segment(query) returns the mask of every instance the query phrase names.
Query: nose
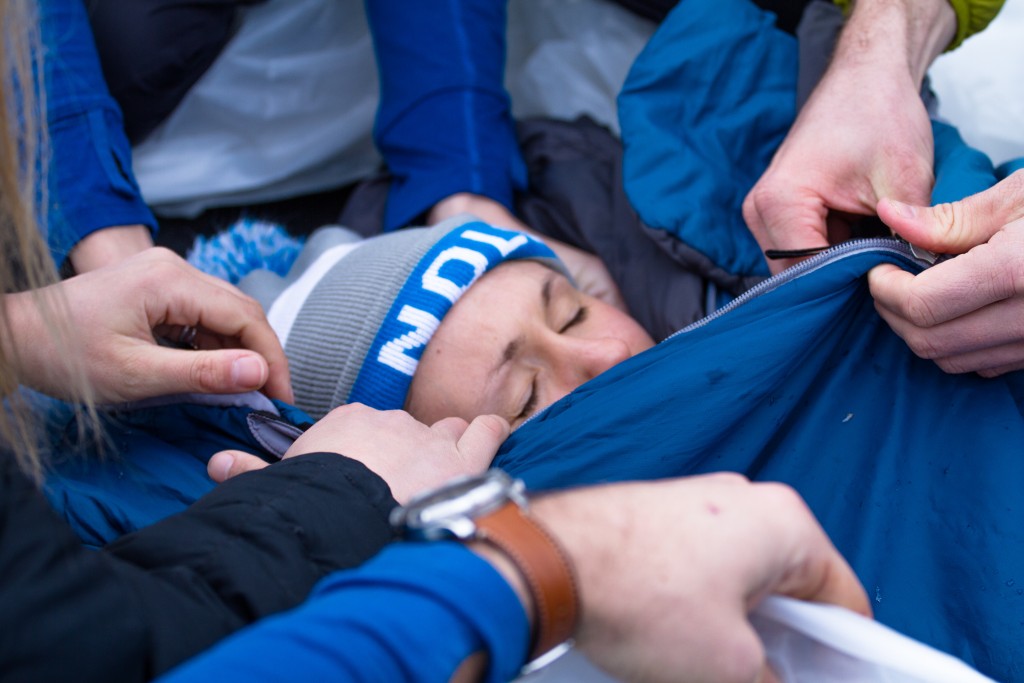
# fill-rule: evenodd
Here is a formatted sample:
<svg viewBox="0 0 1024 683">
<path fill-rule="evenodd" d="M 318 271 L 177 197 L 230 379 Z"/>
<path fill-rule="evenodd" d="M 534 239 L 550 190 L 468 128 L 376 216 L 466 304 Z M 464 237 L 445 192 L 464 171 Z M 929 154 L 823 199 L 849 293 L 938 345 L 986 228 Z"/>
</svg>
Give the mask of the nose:
<svg viewBox="0 0 1024 683">
<path fill-rule="evenodd" d="M 569 338 L 566 347 L 566 364 L 571 370 L 572 379 L 575 383 L 573 388 L 593 378 L 630 357 L 631 353 L 629 347 L 623 340 L 612 337 L 604 338 Z"/>
</svg>

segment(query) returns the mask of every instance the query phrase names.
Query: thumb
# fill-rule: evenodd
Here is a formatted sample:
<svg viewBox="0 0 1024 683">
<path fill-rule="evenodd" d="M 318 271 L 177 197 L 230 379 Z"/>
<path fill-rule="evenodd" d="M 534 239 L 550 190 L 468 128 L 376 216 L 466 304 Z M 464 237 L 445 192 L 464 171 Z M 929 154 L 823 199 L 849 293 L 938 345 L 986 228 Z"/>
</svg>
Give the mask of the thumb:
<svg viewBox="0 0 1024 683">
<path fill-rule="evenodd" d="M 881 200 L 877 207 L 878 216 L 899 235 L 912 244 L 937 252 L 955 254 L 965 252 L 975 246 L 986 242 L 1005 225 L 1024 216 L 1024 171 L 1018 171 L 987 190 L 956 202 L 940 204 L 932 207 L 915 206 L 888 199 Z"/>
<path fill-rule="evenodd" d="M 501 444 L 506 440 L 510 433 L 509 423 L 502 417 L 495 415 L 483 415 L 475 418 L 469 425 L 458 441 L 457 448 L 465 460 L 482 471 L 489 466 Z"/>
<path fill-rule="evenodd" d="M 150 375 L 144 379 L 151 389 L 150 395 L 161 395 L 192 392 L 218 394 L 239 393 L 256 390 L 263 386 L 269 376 L 268 363 L 257 353 L 236 349 L 197 351 L 157 347 L 150 352 L 146 369 Z"/>
<path fill-rule="evenodd" d="M 245 472 L 261 469 L 268 466 L 267 462 L 254 455 L 240 451 L 229 450 L 216 453 L 209 459 L 207 468 L 209 477 L 218 483 L 222 483 L 231 478 Z"/>
</svg>

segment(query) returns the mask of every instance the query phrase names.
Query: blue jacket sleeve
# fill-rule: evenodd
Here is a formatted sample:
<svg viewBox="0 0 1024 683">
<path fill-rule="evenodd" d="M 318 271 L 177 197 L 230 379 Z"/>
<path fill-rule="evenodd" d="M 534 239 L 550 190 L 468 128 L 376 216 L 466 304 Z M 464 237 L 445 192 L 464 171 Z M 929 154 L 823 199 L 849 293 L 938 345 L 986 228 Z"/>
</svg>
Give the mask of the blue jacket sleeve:
<svg viewBox="0 0 1024 683">
<path fill-rule="evenodd" d="M 526 186 L 526 168 L 519 151 L 510 110 L 510 99 L 504 88 L 506 10 L 504 0 L 444 0 L 426 3 L 413 0 L 367 0 L 367 12 L 374 39 L 380 78 L 381 97 L 375 128 L 375 140 L 393 176 L 385 216 L 385 230 L 401 228 L 445 197 L 464 191 L 489 197 L 511 209 L 514 190 Z"/>
<path fill-rule="evenodd" d="M 111 226 L 142 224 L 155 231 L 157 222 L 143 200 L 131 170 L 131 150 L 123 129 L 122 115 L 105 84 L 84 6 L 81 0 L 43 0 L 40 4 L 40 17 L 44 49 L 45 83 L 50 154 L 48 172 L 47 241 L 58 267 L 78 241 L 96 230 Z"/>
<path fill-rule="evenodd" d="M 358 570 L 335 573 L 321 582 L 304 605 L 289 613 L 266 620 L 238 634 L 160 679 L 162 683 L 222 680 L 244 680 L 256 682 L 306 680 L 420 682 L 447 682 L 460 663 L 470 654 L 483 650 L 489 654 L 488 683 L 513 679 L 526 658 L 529 628 L 524 611 L 514 592 L 489 563 L 456 543 L 403 543 L 390 546 Z"/>
</svg>

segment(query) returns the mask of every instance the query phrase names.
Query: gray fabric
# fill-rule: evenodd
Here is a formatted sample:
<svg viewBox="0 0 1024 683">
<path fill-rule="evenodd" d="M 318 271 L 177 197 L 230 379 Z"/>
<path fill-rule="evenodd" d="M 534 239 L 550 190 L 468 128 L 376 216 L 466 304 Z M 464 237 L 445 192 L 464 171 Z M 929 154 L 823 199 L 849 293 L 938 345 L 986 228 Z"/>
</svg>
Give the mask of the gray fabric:
<svg viewBox="0 0 1024 683">
<path fill-rule="evenodd" d="M 345 404 L 376 334 L 408 276 L 430 248 L 455 227 L 449 224 L 432 228 L 407 229 L 370 240 L 340 261 L 314 288 L 298 315 L 285 348 L 289 360 L 297 404 L 317 420 L 336 406 Z"/>
<path fill-rule="evenodd" d="M 267 271 L 253 271 L 238 284 L 242 291 L 254 297 L 267 311 L 282 291 L 292 284 L 328 249 L 346 243 L 363 242 L 331 268 L 312 290 L 297 315 L 285 345 L 297 405 L 318 420 L 335 406 L 345 404 L 381 323 L 411 272 L 434 244 L 463 222 L 448 221 L 435 227 L 408 229 L 367 240 L 347 229 L 332 226 L 320 229 L 312 235 L 285 279 Z"/>
</svg>

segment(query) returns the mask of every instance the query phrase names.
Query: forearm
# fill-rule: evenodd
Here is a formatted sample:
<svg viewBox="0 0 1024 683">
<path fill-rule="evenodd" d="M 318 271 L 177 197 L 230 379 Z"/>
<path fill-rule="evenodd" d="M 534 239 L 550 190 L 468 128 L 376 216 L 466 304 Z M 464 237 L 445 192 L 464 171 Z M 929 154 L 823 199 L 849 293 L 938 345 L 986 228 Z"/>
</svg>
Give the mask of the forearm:
<svg viewBox="0 0 1024 683">
<path fill-rule="evenodd" d="M 948 47 L 957 29 L 956 15 L 947 0 L 856 0 L 852 13 L 839 39 L 830 70 L 848 67 L 876 67 L 905 70 L 913 80 L 915 87 L 919 86 L 932 61 Z"/>
<path fill-rule="evenodd" d="M 520 601 L 488 563 L 478 559 L 454 543 L 405 544 L 394 545 L 356 571 L 337 573 L 322 582 L 303 607 L 249 629 L 172 673 L 166 680 L 176 682 L 213 680 L 225 676 L 260 682 L 296 679 L 348 681 L 365 680 L 448 681 L 469 657 L 481 674 L 494 683 L 512 679 L 524 660 L 529 632 Z M 476 653 L 488 652 L 486 665 Z"/>
<path fill-rule="evenodd" d="M 71 250 L 70 259 L 75 273 L 83 273 L 101 267 L 114 264 L 154 246 L 152 233 L 149 227 L 139 224 L 134 225 L 118 225 L 102 228 L 85 236 Z"/>
<path fill-rule="evenodd" d="M 381 82 L 381 100 L 375 128 L 375 139 L 394 178 L 388 200 L 386 229 L 402 227 L 445 197 L 463 191 L 488 197 L 510 208 L 514 189 L 525 184 L 525 166 L 519 152 L 511 115 L 509 98 L 504 89 L 505 3 L 482 0 L 422 4 L 387 0 L 367 0 L 367 10 L 376 49 Z"/>
<path fill-rule="evenodd" d="M 45 79 L 48 129 L 51 161 L 48 170 L 49 205 L 47 238 L 56 264 L 60 266 L 80 239 L 98 230 L 112 226 L 144 225 L 151 230 L 156 230 L 156 221 L 143 200 L 131 171 L 131 150 L 123 129 L 121 113 L 105 85 L 82 0 L 47 0 L 39 4 L 42 33 L 48 56 L 45 62 Z"/>
</svg>

